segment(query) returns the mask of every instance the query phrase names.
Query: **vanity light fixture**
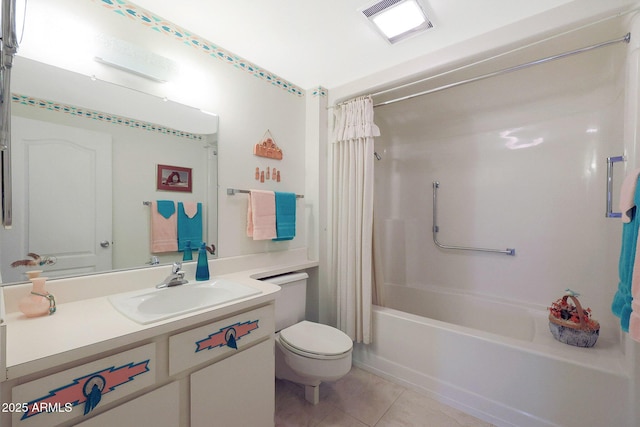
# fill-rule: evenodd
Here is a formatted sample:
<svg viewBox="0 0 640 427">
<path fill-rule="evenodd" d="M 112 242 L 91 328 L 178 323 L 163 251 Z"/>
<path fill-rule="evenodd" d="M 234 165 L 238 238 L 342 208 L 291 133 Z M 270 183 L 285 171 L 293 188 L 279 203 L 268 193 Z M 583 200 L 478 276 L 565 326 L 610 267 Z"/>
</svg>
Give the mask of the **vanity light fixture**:
<svg viewBox="0 0 640 427">
<path fill-rule="evenodd" d="M 360 11 L 388 41 L 392 44 L 433 27 L 433 25 L 426 15 L 418 0 L 382 0 L 371 5 Z"/>
<path fill-rule="evenodd" d="M 120 70 L 124 71 L 161 83 L 165 83 L 175 75 L 177 67 L 174 61 L 154 53 L 146 49 L 123 40 L 102 34 L 96 37 L 97 53 L 93 59 L 98 62 Z"/>
</svg>

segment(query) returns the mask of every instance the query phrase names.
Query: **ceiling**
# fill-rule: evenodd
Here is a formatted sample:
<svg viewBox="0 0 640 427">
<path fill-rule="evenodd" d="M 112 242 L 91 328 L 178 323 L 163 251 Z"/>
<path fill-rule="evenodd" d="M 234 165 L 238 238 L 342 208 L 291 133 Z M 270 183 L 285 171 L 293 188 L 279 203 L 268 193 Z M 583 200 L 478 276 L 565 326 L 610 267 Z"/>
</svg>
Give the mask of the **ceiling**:
<svg viewBox="0 0 640 427">
<path fill-rule="evenodd" d="M 239 56 L 305 89 L 321 86 L 329 89 L 340 86 L 493 30 L 568 3 L 577 4 L 585 0 L 420 0 L 435 27 L 422 34 L 391 45 L 377 33 L 359 11 L 378 0 L 184 0 L 178 1 L 134 0 L 135 4 L 202 37 Z"/>
</svg>

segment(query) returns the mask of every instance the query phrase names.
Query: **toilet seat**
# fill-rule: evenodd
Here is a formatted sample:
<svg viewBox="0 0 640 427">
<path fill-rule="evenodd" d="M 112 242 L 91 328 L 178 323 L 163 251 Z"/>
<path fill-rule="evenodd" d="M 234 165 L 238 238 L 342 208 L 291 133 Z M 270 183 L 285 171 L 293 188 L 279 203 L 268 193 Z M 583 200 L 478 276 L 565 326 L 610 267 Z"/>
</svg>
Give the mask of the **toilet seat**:
<svg viewBox="0 0 640 427">
<path fill-rule="evenodd" d="M 280 343 L 288 350 L 301 356 L 316 359 L 339 359 L 350 353 L 353 347 L 353 343 L 351 339 L 341 331 L 330 326 L 307 321 L 303 321 L 294 325 L 284 329 L 280 333 Z"/>
</svg>

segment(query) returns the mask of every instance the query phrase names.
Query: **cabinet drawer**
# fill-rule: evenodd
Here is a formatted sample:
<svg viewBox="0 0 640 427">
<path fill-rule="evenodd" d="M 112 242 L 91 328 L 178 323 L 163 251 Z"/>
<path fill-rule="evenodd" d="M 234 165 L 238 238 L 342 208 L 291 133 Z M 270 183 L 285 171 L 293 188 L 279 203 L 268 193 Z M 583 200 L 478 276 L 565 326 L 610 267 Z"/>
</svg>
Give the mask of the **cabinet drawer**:
<svg viewBox="0 0 640 427">
<path fill-rule="evenodd" d="M 245 347 L 274 333 L 274 304 L 226 318 L 222 320 L 169 337 L 169 375 L 171 376 L 202 363 L 219 359 L 241 350 Z"/>
<path fill-rule="evenodd" d="M 156 357 L 154 343 L 143 346 L 54 374 L 12 388 L 12 403 L 20 406 L 22 410 L 14 412 L 12 422 L 13 426 L 36 427 L 51 427 L 70 420 L 82 418 L 95 410 L 155 383 Z"/>
</svg>

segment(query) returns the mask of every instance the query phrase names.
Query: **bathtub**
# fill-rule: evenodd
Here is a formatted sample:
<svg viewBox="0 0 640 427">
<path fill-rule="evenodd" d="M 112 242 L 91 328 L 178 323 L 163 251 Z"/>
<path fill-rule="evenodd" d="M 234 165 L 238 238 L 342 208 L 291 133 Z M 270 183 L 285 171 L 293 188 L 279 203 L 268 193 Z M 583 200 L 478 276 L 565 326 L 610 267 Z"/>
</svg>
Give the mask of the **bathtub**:
<svg viewBox="0 0 640 427">
<path fill-rule="evenodd" d="M 596 345 L 589 349 L 573 347 L 556 341 L 549 331 L 547 310 L 543 308 L 434 287 L 413 288 L 395 285 L 385 285 L 388 307 L 373 306 L 373 345 L 355 345 L 353 356 L 355 365 L 432 396 L 436 399 L 498 426 L 536 427 L 545 426 L 634 426 L 630 390 L 631 382 L 625 348 L 615 332 L 602 333 Z"/>
</svg>

